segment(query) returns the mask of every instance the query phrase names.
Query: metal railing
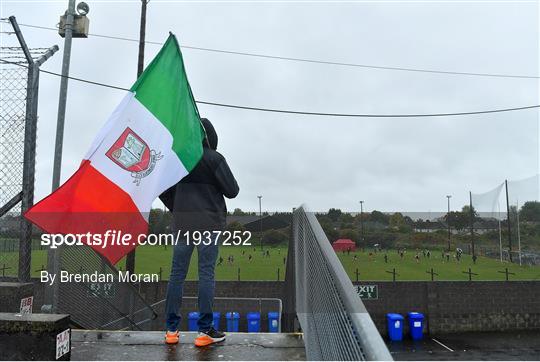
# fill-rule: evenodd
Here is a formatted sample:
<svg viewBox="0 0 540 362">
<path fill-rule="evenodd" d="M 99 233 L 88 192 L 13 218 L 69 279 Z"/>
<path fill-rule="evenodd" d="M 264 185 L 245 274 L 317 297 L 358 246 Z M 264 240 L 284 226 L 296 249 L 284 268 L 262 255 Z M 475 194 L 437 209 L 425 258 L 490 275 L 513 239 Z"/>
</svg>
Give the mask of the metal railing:
<svg viewBox="0 0 540 362">
<path fill-rule="evenodd" d="M 291 248 L 294 256 L 295 311 L 304 336 L 307 360 L 392 360 L 390 353 L 363 304 L 314 214 L 306 211 L 304 206 L 294 210 Z"/>
<path fill-rule="evenodd" d="M 265 312 L 278 312 L 278 333 L 281 333 L 282 329 L 282 321 L 283 305 L 282 300 L 278 298 L 250 297 L 214 297 L 213 311 L 218 311 L 225 315 L 225 313 L 234 311 L 239 312 L 242 310 L 245 311 L 254 312 L 259 311 L 261 318 L 261 322 L 266 319 Z M 183 302 L 181 310 L 185 316 L 190 311 L 197 311 L 198 297 L 186 296 L 182 297 Z M 163 299 L 150 305 L 157 313 L 164 316 L 166 315 L 164 307 L 167 299 Z M 159 324 L 157 330 L 162 330 L 163 326 L 163 320 L 158 320 Z"/>
</svg>

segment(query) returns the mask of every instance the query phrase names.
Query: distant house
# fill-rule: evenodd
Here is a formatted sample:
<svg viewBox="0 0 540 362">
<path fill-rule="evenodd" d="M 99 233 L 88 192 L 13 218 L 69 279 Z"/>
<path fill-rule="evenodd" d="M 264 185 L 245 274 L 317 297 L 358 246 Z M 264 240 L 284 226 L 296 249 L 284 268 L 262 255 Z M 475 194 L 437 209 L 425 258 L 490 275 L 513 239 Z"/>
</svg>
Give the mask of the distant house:
<svg viewBox="0 0 540 362">
<path fill-rule="evenodd" d="M 263 215 L 261 219 L 259 215 L 250 215 L 236 216 L 228 215 L 226 221 L 227 225 L 233 222 L 237 222 L 244 226 L 246 230 L 253 232 L 259 232 L 262 224 L 262 231 L 265 231 L 273 229 L 282 229 L 290 225 L 291 220 L 290 216 Z"/>
<path fill-rule="evenodd" d="M 341 251 L 346 251 L 350 249 L 351 251 L 355 251 L 356 250 L 356 246 L 354 242 L 350 239 L 337 239 L 332 245 L 333 248 L 336 252 Z"/>
</svg>

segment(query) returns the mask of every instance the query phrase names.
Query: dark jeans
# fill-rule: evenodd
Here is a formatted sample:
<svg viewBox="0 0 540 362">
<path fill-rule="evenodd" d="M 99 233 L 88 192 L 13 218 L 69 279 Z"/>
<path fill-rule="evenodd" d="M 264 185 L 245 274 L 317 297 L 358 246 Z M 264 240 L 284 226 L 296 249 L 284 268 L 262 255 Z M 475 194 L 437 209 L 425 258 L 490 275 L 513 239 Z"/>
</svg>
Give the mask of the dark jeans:
<svg viewBox="0 0 540 362">
<path fill-rule="evenodd" d="M 180 241 L 174 248 L 171 272 L 167 288 L 166 304 L 165 308 L 166 316 L 166 327 L 168 331 L 177 331 L 181 318 L 180 311 L 182 300 L 184 283 L 189 267 L 191 257 L 194 247 L 191 242 L 188 246 L 185 241 Z M 199 278 L 198 285 L 198 305 L 199 309 L 198 330 L 205 332 L 209 330 L 213 324 L 213 314 L 212 309 L 213 305 L 215 284 L 214 277 L 215 266 L 218 253 L 218 245 L 214 242 L 210 245 L 198 245 L 198 274 Z"/>
</svg>

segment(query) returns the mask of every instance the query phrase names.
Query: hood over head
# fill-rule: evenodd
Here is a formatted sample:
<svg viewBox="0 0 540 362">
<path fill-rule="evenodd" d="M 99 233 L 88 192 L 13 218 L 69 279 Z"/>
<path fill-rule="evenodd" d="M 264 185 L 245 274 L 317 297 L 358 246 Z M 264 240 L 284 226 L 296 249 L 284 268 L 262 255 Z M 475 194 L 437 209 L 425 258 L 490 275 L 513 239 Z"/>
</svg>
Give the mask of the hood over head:
<svg viewBox="0 0 540 362">
<path fill-rule="evenodd" d="M 203 140 L 203 147 L 208 147 L 214 150 L 218 149 L 217 148 L 218 142 L 218 137 L 216 132 L 211 122 L 206 118 L 201 118 L 201 122 L 205 130 L 206 135 L 204 139 Z"/>
</svg>

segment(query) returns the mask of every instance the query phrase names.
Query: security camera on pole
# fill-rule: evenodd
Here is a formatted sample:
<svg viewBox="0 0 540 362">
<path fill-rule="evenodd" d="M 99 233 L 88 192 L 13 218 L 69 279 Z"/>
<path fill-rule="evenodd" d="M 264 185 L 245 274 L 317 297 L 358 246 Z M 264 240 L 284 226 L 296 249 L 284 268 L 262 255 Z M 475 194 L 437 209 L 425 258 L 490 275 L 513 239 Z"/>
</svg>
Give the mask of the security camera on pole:
<svg viewBox="0 0 540 362">
<path fill-rule="evenodd" d="M 62 152 L 67 94 L 72 38 L 85 38 L 88 36 L 89 20 L 86 15 L 89 11 L 89 7 L 86 3 L 82 2 L 77 5 L 77 10 L 78 14 L 75 14 L 75 0 L 69 0 L 67 11 L 60 18 L 59 31 L 59 35 L 65 38 L 64 44 L 62 66 L 62 74 L 60 87 L 54 158 L 52 185 L 52 191 L 56 190 L 60 184 Z M 58 293 L 58 283 L 56 283 L 50 288 L 46 288 L 44 297 L 45 301 L 42 310 L 55 313 L 57 311 Z M 60 258 L 61 248 L 55 249 L 50 248 L 48 252 L 48 258 L 47 263 L 49 272 L 59 276 L 60 273 Z"/>
<path fill-rule="evenodd" d="M 88 37 L 89 20 L 86 16 L 89 11 L 89 7 L 86 3 L 82 2 L 77 5 L 77 10 L 78 14 L 75 14 L 75 0 L 69 0 L 68 8 L 65 14 L 60 17 L 59 35 L 65 38 L 63 54 L 62 70 L 57 121 L 54 161 L 52 187 L 52 191 L 56 190 L 59 186 L 60 182 L 62 154 L 63 139 L 66 108 L 68 79 L 69 73 L 72 38 L 84 38 Z"/>
</svg>

